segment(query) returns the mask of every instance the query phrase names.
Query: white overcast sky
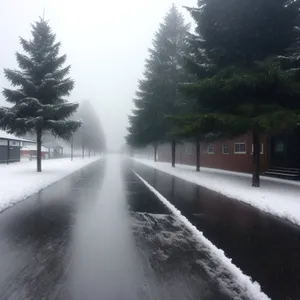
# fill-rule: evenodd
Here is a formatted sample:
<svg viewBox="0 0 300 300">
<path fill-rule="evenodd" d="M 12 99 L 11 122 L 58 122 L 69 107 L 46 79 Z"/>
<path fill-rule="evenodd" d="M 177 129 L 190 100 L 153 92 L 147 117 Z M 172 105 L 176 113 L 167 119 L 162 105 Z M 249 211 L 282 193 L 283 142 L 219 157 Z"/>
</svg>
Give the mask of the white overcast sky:
<svg viewBox="0 0 300 300">
<path fill-rule="evenodd" d="M 62 45 L 62 52 L 68 55 L 68 64 L 72 65 L 71 76 L 76 80 L 76 86 L 69 100 L 79 102 L 83 100 L 90 100 L 98 114 L 105 132 L 109 149 L 117 150 L 123 145 L 128 123 L 128 115 L 132 107 L 132 101 L 137 85 L 138 79 L 142 77 L 147 50 L 151 46 L 153 36 L 164 16 L 173 2 L 185 14 L 187 21 L 192 22 L 188 14 L 181 6 L 196 6 L 197 0 L 117 0 L 111 1 L 87 0 L 83 1 L 71 0 L 10 0 L 1 2 L 0 19 L 0 87 L 8 87 L 9 83 L 5 79 L 3 75 L 3 68 L 16 68 L 15 52 L 21 50 L 18 37 L 30 38 L 30 24 L 43 14 L 43 10 L 45 7 L 45 18 L 49 20 L 52 27 Z M 6 104 L 1 93 L 0 98 L 0 105 Z"/>
</svg>

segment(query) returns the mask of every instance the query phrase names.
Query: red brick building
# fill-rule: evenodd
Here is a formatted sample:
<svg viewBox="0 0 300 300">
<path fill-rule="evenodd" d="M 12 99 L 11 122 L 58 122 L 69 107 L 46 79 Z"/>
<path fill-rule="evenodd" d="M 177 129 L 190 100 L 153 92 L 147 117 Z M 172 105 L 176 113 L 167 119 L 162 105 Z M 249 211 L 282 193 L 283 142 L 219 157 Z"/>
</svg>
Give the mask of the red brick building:
<svg viewBox="0 0 300 300">
<path fill-rule="evenodd" d="M 253 153 L 252 134 L 246 134 L 230 140 L 223 139 L 211 142 L 201 143 L 200 163 L 202 167 L 216 168 L 240 172 L 252 172 L 253 158 L 252 151 Z M 179 143 L 176 148 L 176 164 L 182 164 L 195 165 L 196 161 L 196 148 L 194 143 Z M 262 136 L 261 139 L 261 150 L 260 155 L 261 171 L 264 172 L 269 168 L 268 147 L 268 140 L 266 136 Z M 169 144 L 159 145 L 157 157 L 158 161 L 171 162 L 171 145 Z"/>
<path fill-rule="evenodd" d="M 280 134 L 272 136 L 261 136 L 260 157 L 260 167 L 261 173 L 292 179 L 300 179 L 300 125 L 296 130 L 284 132 Z M 250 133 L 231 139 L 221 139 L 211 142 L 205 142 L 201 143 L 200 163 L 202 167 L 214 168 L 240 172 L 252 173 L 253 167 L 253 151 L 252 134 Z M 176 164 L 181 164 L 196 165 L 196 147 L 194 143 L 181 142 L 183 143 L 177 143 L 176 150 Z M 157 153 L 157 160 L 164 162 L 171 162 L 171 143 L 167 144 L 159 145 Z M 140 153 L 144 158 L 153 159 L 153 147 L 149 146 Z"/>
</svg>

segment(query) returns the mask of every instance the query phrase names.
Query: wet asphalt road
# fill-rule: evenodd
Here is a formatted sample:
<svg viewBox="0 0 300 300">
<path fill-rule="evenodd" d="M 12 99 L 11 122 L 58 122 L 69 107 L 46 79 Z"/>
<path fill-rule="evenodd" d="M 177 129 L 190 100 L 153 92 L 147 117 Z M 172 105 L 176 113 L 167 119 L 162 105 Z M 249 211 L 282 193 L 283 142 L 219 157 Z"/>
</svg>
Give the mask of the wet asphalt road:
<svg viewBox="0 0 300 300">
<path fill-rule="evenodd" d="M 96 163 L 51 186 L 0 214 L 0 300 L 54 299 L 95 300 L 142 300 L 146 299 L 177 300 L 209 299 L 220 300 L 230 300 L 230 296 L 224 295 L 222 287 L 211 279 L 202 267 L 194 262 L 207 259 L 196 247 L 188 232 L 175 220 L 158 200 L 133 174 L 128 163 L 122 165 L 117 156 L 111 156 Z M 242 296 L 238 299 L 247 299 Z"/>
<path fill-rule="evenodd" d="M 274 300 L 300 300 L 300 228 L 290 223 L 262 212 L 244 203 L 230 199 L 219 194 L 146 166 L 132 161 L 130 166 L 150 184 L 173 204 L 215 245 L 223 250 L 244 273 L 250 276 L 261 285 L 263 291 Z"/>
<path fill-rule="evenodd" d="M 227 198 L 192 184 L 129 160 L 121 162 L 117 156 L 111 156 L 96 163 L 51 186 L 0 214 L 0 300 L 59 299 L 84 300 L 161 300 L 228 300 L 234 298 L 229 294 L 224 292 L 224 287 L 220 281 L 216 282 L 207 274 L 205 265 L 214 268 L 213 264 L 195 243 L 189 232 L 169 212 L 156 197 L 133 173 L 132 168 L 170 201 L 218 247 L 224 250 L 237 266 L 260 283 L 264 292 L 274 300 L 300 299 L 300 287 L 298 283 L 300 279 L 300 237 L 299 228 L 288 223 L 260 212 L 242 203 Z M 235 299 L 248 299 L 242 292 Z M 239 289 L 233 285 L 232 288 L 235 292 Z"/>
</svg>

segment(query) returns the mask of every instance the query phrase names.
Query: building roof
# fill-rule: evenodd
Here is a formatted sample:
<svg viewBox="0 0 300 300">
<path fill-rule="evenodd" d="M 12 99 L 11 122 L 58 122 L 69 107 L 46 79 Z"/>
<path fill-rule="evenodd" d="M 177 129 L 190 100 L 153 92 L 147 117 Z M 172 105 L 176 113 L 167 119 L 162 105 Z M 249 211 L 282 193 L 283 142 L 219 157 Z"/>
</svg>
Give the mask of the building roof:
<svg viewBox="0 0 300 300">
<path fill-rule="evenodd" d="M 54 149 L 63 149 L 63 146 L 62 146 L 58 143 L 55 141 L 51 141 L 43 143 L 43 146 L 49 149 L 51 148 Z"/>
<path fill-rule="evenodd" d="M 21 148 L 21 150 L 28 151 L 36 151 L 37 149 L 37 145 L 35 144 L 29 144 L 31 145 L 26 145 Z M 41 149 L 42 152 L 48 152 L 48 149 L 42 146 Z"/>
<path fill-rule="evenodd" d="M 35 141 L 24 139 L 16 136 L 12 134 L 10 134 L 3 130 L 0 130 L 0 139 L 11 140 L 17 141 L 21 141 L 35 143 Z"/>
</svg>

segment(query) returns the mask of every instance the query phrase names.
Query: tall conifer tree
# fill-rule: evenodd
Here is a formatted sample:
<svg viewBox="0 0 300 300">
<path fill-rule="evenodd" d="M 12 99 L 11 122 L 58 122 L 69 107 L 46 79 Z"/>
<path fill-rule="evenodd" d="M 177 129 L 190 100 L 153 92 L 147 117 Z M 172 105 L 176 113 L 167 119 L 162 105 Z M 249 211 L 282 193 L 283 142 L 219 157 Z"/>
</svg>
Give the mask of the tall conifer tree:
<svg viewBox="0 0 300 300">
<path fill-rule="evenodd" d="M 198 0 L 198 8 L 189 9 L 197 24 L 196 34 L 192 38 L 193 44 L 198 49 L 198 53 L 203 53 L 209 64 L 203 64 L 203 57 L 191 59 L 189 65 L 196 66 L 203 70 L 205 66 L 210 65 L 211 74 L 199 76 L 195 84 L 180 86 L 181 91 L 188 97 L 197 98 L 199 110 L 189 128 L 186 128 L 187 132 L 202 132 L 216 136 L 231 136 L 252 131 L 254 148 L 253 159 L 253 186 L 259 186 L 259 171 L 260 134 L 265 133 L 273 133 L 297 126 L 300 106 L 299 95 L 299 70 L 292 67 L 299 66 L 299 59 L 293 53 L 298 50 L 299 36 L 299 0 L 231 0 L 227 1 L 217 0 Z M 183 119 L 182 124 L 187 124 Z"/>
<path fill-rule="evenodd" d="M 134 102 L 136 107 L 130 119 L 130 123 L 129 134 L 127 140 L 131 145 L 136 145 L 145 146 L 149 144 L 153 144 L 155 153 L 154 157 L 156 160 L 156 153 L 159 143 L 167 141 L 171 142 L 172 148 L 172 165 L 175 166 L 175 152 L 176 142 L 175 138 L 169 135 L 170 129 L 172 125 L 166 116 L 175 113 L 178 108 L 177 104 L 178 100 L 177 87 L 178 83 L 186 80 L 187 73 L 182 66 L 183 65 L 182 52 L 187 50 L 186 38 L 189 27 L 185 22 L 183 17 L 174 5 L 173 5 L 167 14 L 163 22 L 156 33 L 153 42 L 153 46 L 149 51 L 149 57 L 146 61 L 144 79 L 140 80 L 138 89 Z"/>
<path fill-rule="evenodd" d="M 67 102 L 64 97 L 69 96 L 74 87 L 74 81 L 68 75 L 70 70 L 70 66 L 62 67 L 66 61 L 66 55 L 59 56 L 59 52 L 61 44 L 56 41 L 56 37 L 49 25 L 43 18 L 32 25 L 32 39 L 28 41 L 20 37 L 20 42 L 25 54 L 20 53 L 16 53 L 17 62 L 19 66 L 19 70 L 4 69 L 5 76 L 16 89 L 4 89 L 3 94 L 7 102 L 11 103 L 13 107 L 2 107 L 0 111 L 0 127 L 6 130 L 10 133 L 14 133 L 20 135 L 30 132 L 35 134 L 37 143 L 37 171 L 42 172 L 41 161 L 41 153 L 42 135 L 49 132 L 56 136 L 67 139 L 81 126 L 80 122 L 67 119 L 78 109 L 78 104 Z"/>
</svg>

